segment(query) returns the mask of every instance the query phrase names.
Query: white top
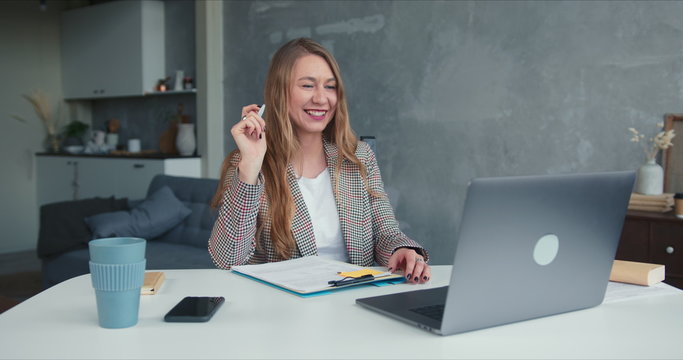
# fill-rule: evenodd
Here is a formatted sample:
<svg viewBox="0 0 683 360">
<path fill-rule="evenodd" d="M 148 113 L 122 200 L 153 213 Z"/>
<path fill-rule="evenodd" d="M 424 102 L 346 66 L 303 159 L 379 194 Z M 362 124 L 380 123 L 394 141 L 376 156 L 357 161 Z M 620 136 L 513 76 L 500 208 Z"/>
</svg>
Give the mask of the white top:
<svg viewBox="0 0 683 360">
<path fill-rule="evenodd" d="M 327 168 L 315 178 L 311 178 L 299 177 L 298 184 L 310 216 L 315 236 L 318 254 L 319 256 L 344 262 L 348 262 L 348 254 L 342 237 L 339 219 L 334 198 L 329 170 Z"/>
<path fill-rule="evenodd" d="M 23 302 L 0 315 L 0 359 L 99 359 L 243 359 L 247 358 L 344 359 L 452 359 L 459 358 L 588 359 L 683 358 L 680 336 L 683 331 L 683 292 L 659 294 L 659 288 L 625 285 L 642 294 L 588 309 L 456 335 L 442 337 L 356 305 L 355 299 L 413 290 L 426 289 L 448 285 L 452 266 L 432 265 L 432 277 L 429 283 L 420 285 L 362 286 L 315 297 L 303 298 L 228 271 L 216 269 L 196 270 L 163 270 L 167 278 L 157 294 L 141 296 L 138 325 L 123 329 L 106 329 L 98 327 L 95 295 L 89 274 L 64 281 Z M 208 323 L 164 323 L 163 316 L 185 296 L 224 296 L 226 301 Z"/>
</svg>

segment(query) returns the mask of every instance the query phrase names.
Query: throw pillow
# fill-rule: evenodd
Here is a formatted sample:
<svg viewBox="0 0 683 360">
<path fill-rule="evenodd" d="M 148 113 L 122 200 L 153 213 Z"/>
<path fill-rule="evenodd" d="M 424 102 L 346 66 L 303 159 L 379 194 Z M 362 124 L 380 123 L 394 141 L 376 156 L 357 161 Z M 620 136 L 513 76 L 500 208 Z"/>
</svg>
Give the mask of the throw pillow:
<svg viewBox="0 0 683 360">
<path fill-rule="evenodd" d="M 93 239 L 109 237 L 138 237 L 150 240 L 166 232 L 182 222 L 191 212 L 174 194 L 168 186 L 164 186 L 156 191 L 149 197 L 129 211 L 117 211 L 90 216 L 85 219 L 93 234 Z"/>
</svg>

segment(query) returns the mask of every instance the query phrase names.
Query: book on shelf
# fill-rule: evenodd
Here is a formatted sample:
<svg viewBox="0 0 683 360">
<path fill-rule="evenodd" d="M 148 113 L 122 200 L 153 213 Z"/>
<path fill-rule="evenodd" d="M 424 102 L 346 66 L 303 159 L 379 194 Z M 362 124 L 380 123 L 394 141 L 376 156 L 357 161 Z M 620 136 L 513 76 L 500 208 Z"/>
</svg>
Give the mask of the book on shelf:
<svg viewBox="0 0 683 360">
<path fill-rule="evenodd" d="M 673 200 L 674 194 L 672 193 L 665 193 L 657 195 L 648 195 L 636 193 L 632 193 L 630 197 L 630 202 L 635 202 L 656 203 L 660 203 L 673 204 Z"/>
<path fill-rule="evenodd" d="M 669 206 L 673 206 L 673 199 L 670 201 L 657 201 L 637 200 L 633 200 L 629 201 L 629 204 L 634 205 L 646 205 L 653 206 L 651 205 Z"/>
<path fill-rule="evenodd" d="M 658 212 L 666 212 L 672 210 L 674 202 L 672 193 L 666 193 L 658 195 L 647 195 L 635 193 L 632 193 L 629 200 L 628 209 L 632 210 Z"/>
<path fill-rule="evenodd" d="M 641 211 L 654 212 L 660 212 L 662 213 L 667 212 L 672 210 L 672 206 L 660 205 L 633 205 L 629 204 L 628 209 L 629 210 Z"/>
<path fill-rule="evenodd" d="M 662 201 L 644 201 L 637 200 L 633 201 L 629 201 L 628 203 L 629 205 L 633 205 L 658 206 L 673 206 L 673 202 L 671 203 L 666 202 Z"/>
</svg>

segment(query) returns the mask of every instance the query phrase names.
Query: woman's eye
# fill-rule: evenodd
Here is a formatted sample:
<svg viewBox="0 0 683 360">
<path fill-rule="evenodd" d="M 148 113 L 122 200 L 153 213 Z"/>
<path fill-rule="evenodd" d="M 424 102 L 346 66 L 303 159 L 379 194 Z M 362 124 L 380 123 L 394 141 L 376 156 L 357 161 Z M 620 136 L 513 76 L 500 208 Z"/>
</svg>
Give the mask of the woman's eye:
<svg viewBox="0 0 683 360">
<path fill-rule="evenodd" d="M 313 88 L 313 85 L 309 84 L 303 84 L 302 87 L 305 88 Z"/>
<path fill-rule="evenodd" d="M 336 86 L 334 85 L 327 85 L 326 88 L 331 90 L 335 90 L 336 88 Z"/>
</svg>

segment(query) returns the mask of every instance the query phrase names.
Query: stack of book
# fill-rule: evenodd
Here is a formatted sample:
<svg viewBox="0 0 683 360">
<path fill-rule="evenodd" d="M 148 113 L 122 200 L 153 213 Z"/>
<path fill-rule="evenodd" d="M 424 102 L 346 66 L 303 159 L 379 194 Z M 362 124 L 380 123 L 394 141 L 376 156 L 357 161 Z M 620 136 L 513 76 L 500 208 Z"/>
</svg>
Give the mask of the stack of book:
<svg viewBox="0 0 683 360">
<path fill-rule="evenodd" d="M 629 202 L 628 209 L 632 210 L 658 212 L 666 212 L 672 210 L 674 203 L 673 193 L 664 193 L 660 195 L 647 195 L 636 193 L 632 193 Z"/>
</svg>

